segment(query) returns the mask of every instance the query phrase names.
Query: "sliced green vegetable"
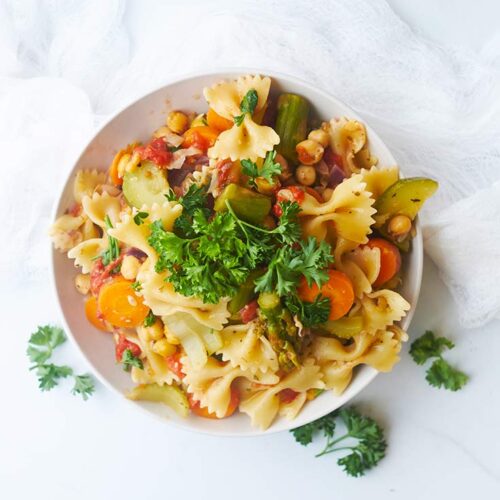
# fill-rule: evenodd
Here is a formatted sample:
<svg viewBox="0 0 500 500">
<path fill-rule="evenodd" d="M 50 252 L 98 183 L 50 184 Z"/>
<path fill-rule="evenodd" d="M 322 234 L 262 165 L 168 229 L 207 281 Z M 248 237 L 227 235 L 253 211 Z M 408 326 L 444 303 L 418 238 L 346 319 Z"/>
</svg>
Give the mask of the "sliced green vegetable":
<svg viewBox="0 0 500 500">
<path fill-rule="evenodd" d="M 160 169 L 152 162 L 145 161 L 139 166 L 131 172 L 126 172 L 124 176 L 122 189 L 125 197 L 130 204 L 139 209 L 145 204 L 148 208 L 155 203 L 161 204 L 166 201 L 165 195 L 169 192 L 169 184 L 164 171 Z"/>
<path fill-rule="evenodd" d="M 259 296 L 258 301 L 259 306 L 263 311 L 266 314 L 277 308 L 281 304 L 280 298 L 276 293 L 268 292 L 261 292 Z"/>
<path fill-rule="evenodd" d="M 322 329 L 326 332 L 334 335 L 341 338 L 348 339 L 361 332 L 363 328 L 363 320 L 362 316 L 354 316 L 350 317 L 344 317 L 337 320 L 329 320 L 322 325 Z"/>
<path fill-rule="evenodd" d="M 248 189 L 235 184 L 229 184 L 215 201 L 214 209 L 218 212 L 223 212 L 227 211 L 226 201 L 228 201 L 235 214 L 241 219 L 254 224 L 258 224 L 262 223 L 271 210 L 271 199 L 268 197 Z"/>
<path fill-rule="evenodd" d="M 255 286 L 254 280 L 259 277 L 265 272 L 262 270 L 253 270 L 249 275 L 247 279 L 240 287 L 236 293 L 230 301 L 228 305 L 228 309 L 231 314 L 232 315 L 236 314 L 255 297 L 256 294 L 254 290 Z"/>
<path fill-rule="evenodd" d="M 399 180 L 387 188 L 377 200 L 374 205 L 377 210 L 376 220 L 377 219 L 376 227 L 379 227 L 394 215 L 405 215 L 412 220 L 415 218 L 425 201 L 434 194 L 438 187 L 438 183 L 432 179 L 424 178 L 408 178 Z"/>
<path fill-rule="evenodd" d="M 286 93 L 280 95 L 277 104 L 277 116 L 275 129 L 281 139 L 277 149 L 286 159 L 294 164 L 298 164 L 298 159 L 296 149 L 296 145 L 305 139 L 307 134 L 307 125 L 309 110 L 309 104 L 307 100 L 299 95 Z"/>
<path fill-rule="evenodd" d="M 127 396 L 130 400 L 140 401 L 161 402 L 172 408 L 178 414 L 183 417 L 187 417 L 189 413 L 189 404 L 186 395 L 181 388 L 175 385 L 144 384 L 135 387 Z"/>
</svg>

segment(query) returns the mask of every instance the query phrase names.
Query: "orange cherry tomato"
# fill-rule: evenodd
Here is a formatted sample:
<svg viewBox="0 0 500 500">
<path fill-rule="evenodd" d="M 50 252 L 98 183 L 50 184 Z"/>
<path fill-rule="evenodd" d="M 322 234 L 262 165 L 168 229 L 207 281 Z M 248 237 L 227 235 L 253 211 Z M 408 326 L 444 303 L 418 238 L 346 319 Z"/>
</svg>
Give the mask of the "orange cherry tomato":
<svg viewBox="0 0 500 500">
<path fill-rule="evenodd" d="M 212 128 L 208 126 L 199 126 L 197 127 L 193 127 L 187 130 L 184 134 L 184 140 L 182 146 L 186 148 L 192 146 L 193 146 L 206 152 L 208 149 L 214 145 L 216 141 L 219 134 L 219 131 Z"/>
<path fill-rule="evenodd" d="M 354 300 L 354 292 L 351 280 L 345 273 L 332 269 L 328 271 L 329 279 L 320 289 L 314 282 L 310 288 L 304 278 L 301 281 L 298 288 L 298 294 L 301 299 L 307 302 L 314 302 L 319 294 L 329 299 L 331 304 L 329 320 L 335 320 L 344 316 L 352 307 Z"/>
<path fill-rule="evenodd" d="M 230 129 L 234 125 L 233 121 L 225 118 L 218 114 L 210 107 L 207 113 L 207 119 L 208 125 L 212 128 L 216 130 L 223 131 Z"/>
<path fill-rule="evenodd" d="M 194 414 L 201 417 L 205 418 L 214 419 L 218 419 L 215 413 L 210 413 L 206 407 L 200 407 L 200 402 L 194 399 L 192 394 L 188 393 L 187 395 L 190 407 Z M 230 417 L 235 412 L 239 405 L 240 399 L 239 393 L 237 389 L 231 386 L 231 395 L 229 404 L 226 412 L 223 418 Z"/>
<path fill-rule="evenodd" d="M 103 285 L 99 292 L 98 301 L 98 308 L 105 320 L 115 326 L 128 328 L 137 326 L 141 324 L 149 313 L 149 308 L 143 303 L 143 299 L 135 293 L 131 286 L 132 282 L 121 278 L 115 278 L 114 280 Z"/>
<path fill-rule="evenodd" d="M 102 331 L 108 332 L 109 330 L 105 322 L 99 312 L 96 298 L 94 296 L 90 296 L 85 303 L 85 314 L 89 322 L 98 329 Z"/>
<path fill-rule="evenodd" d="M 181 360 L 180 362 L 181 355 L 180 351 L 166 357 L 165 358 L 168 368 L 180 378 L 184 378 L 185 376 L 184 372 L 182 371 L 183 367 Z"/>
<path fill-rule="evenodd" d="M 393 244 L 382 238 L 373 238 L 365 245 L 371 248 L 378 248 L 380 251 L 381 258 L 379 275 L 373 284 L 375 287 L 379 287 L 394 277 L 401 267 L 401 255 L 399 249 Z"/>
</svg>

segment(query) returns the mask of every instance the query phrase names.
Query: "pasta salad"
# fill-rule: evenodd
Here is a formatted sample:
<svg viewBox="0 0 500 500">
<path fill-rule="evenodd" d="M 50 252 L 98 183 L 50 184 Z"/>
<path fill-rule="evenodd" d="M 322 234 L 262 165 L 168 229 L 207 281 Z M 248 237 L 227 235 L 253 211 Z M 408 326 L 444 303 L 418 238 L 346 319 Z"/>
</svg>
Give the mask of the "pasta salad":
<svg viewBox="0 0 500 500">
<path fill-rule="evenodd" d="M 54 246 L 73 260 L 78 270 L 74 286 L 83 296 L 82 308 L 90 324 L 115 339 L 115 359 L 129 374 L 136 385 L 127 397 L 170 405 L 178 414 L 223 419 L 238 411 L 248 415 L 255 426 L 267 429 L 279 415 L 293 420 L 307 402 L 328 389 L 340 395 L 348 386 L 358 365 L 365 364 L 384 372 L 392 370 L 407 334 L 397 325 L 411 306 L 398 291 L 401 284 L 401 263 L 414 235 L 414 220 L 423 203 L 437 188 L 437 182 L 424 178 L 399 178 L 398 166 L 380 166 L 370 150 L 364 124 L 342 116 L 323 123 L 314 117 L 307 99 L 293 93 L 272 94 L 270 77 L 247 75 L 203 89 L 208 111 L 196 116 L 188 110 L 169 112 L 165 123 L 145 141 L 126 145 L 116 154 L 108 170 L 79 170 L 74 180 L 74 203 L 50 228 Z"/>
</svg>

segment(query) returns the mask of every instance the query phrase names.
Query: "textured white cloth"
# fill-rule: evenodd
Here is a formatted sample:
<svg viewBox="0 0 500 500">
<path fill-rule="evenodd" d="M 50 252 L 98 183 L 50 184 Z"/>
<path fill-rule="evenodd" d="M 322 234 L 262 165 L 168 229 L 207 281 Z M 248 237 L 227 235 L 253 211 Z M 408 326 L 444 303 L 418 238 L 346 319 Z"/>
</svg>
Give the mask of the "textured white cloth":
<svg viewBox="0 0 500 500">
<path fill-rule="evenodd" d="M 406 175 L 427 175 L 440 181 L 440 191 L 424 210 L 426 249 L 438 266 L 457 303 L 457 313 L 465 326 L 478 326 L 500 313 L 500 186 L 492 184 L 500 178 L 500 39 L 494 39 L 480 54 L 437 46 L 414 34 L 393 12 L 384 0 L 346 0 L 305 2 L 290 13 L 286 1 L 126 2 L 115 1 L 28 1 L 4 0 L 0 5 L 0 144 L 2 150 L 0 208 L 7 231 L 6 246 L 0 254 L 0 270 L 12 279 L 24 282 L 46 279 L 49 246 L 46 236 L 51 206 L 57 196 L 57 189 L 80 149 L 99 122 L 132 99 L 184 73 L 226 67 L 248 66 L 285 72 L 307 80 L 346 102 L 377 130 L 396 157 Z M 150 16 L 163 18 L 163 29 L 147 30 L 132 39 L 128 23 Z"/>
</svg>

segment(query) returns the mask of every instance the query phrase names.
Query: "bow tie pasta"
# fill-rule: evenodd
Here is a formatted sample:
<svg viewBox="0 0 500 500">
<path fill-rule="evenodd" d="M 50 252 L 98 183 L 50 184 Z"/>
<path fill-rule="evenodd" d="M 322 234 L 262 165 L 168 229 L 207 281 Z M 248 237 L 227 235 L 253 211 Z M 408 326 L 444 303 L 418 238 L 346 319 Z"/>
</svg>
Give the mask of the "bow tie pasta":
<svg viewBox="0 0 500 500">
<path fill-rule="evenodd" d="M 129 399 L 165 404 L 183 417 L 192 414 L 200 418 L 225 419 L 239 410 L 251 424 L 265 430 L 280 418 L 292 419 L 326 389 L 340 394 L 347 389 L 360 364 L 386 373 L 397 363 L 402 344 L 408 337 L 398 324 L 411 308 L 399 289 L 406 277 L 400 268 L 415 234 L 415 217 L 424 202 L 438 185 L 430 179 L 399 179 L 399 167 L 381 165 L 370 149 L 370 133 L 361 122 L 341 116 L 320 124 L 306 98 L 292 93 L 280 93 L 268 76 L 248 75 L 214 84 L 202 90 L 207 102 L 207 111 L 196 116 L 188 110 L 174 110 L 148 136 L 124 145 L 107 164 L 76 172 L 73 184 L 73 202 L 49 229 L 55 247 L 73 260 L 76 268 L 75 287 L 83 296 L 82 309 L 91 327 L 113 338 L 115 352 L 108 357 L 121 364 L 136 386 L 128 395 Z"/>
</svg>

